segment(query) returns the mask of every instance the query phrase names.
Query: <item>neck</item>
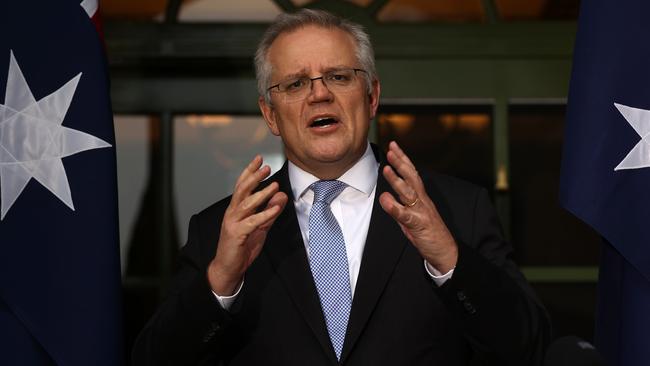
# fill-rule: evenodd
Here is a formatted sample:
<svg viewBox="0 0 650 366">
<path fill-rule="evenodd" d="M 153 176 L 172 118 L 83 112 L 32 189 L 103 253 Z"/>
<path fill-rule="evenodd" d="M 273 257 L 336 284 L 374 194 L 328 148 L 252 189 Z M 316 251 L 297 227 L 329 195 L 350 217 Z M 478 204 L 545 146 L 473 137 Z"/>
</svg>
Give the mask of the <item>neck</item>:
<svg viewBox="0 0 650 366">
<path fill-rule="evenodd" d="M 356 163 L 360 159 L 356 158 L 358 159 L 352 161 L 345 164 L 341 164 L 341 162 L 312 164 L 311 166 L 307 166 L 303 164 L 299 161 L 292 161 L 294 164 L 306 172 L 313 175 L 321 180 L 334 180 L 340 177 Z"/>
<path fill-rule="evenodd" d="M 305 164 L 299 160 L 288 156 L 288 159 L 295 165 L 304 171 L 322 180 L 333 180 L 337 179 L 347 172 L 350 169 L 363 157 L 365 150 L 353 157 L 348 157 L 340 160 L 329 162 L 310 162 L 310 164 Z"/>
</svg>

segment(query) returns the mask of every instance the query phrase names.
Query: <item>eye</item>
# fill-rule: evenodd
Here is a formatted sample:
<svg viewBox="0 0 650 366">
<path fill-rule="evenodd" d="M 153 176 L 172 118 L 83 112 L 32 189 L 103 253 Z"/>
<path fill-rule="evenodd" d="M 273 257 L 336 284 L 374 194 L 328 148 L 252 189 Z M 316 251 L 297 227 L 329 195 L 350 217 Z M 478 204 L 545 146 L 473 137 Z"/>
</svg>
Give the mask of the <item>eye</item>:
<svg viewBox="0 0 650 366">
<path fill-rule="evenodd" d="M 298 79 L 290 80 L 282 84 L 282 89 L 288 92 L 296 91 L 301 89 L 307 84 L 305 80 L 305 78 L 300 78 Z"/>
<path fill-rule="evenodd" d="M 327 75 L 327 80 L 332 82 L 339 83 L 349 83 L 351 80 L 351 73 L 347 71 L 337 71 L 331 73 Z"/>
</svg>

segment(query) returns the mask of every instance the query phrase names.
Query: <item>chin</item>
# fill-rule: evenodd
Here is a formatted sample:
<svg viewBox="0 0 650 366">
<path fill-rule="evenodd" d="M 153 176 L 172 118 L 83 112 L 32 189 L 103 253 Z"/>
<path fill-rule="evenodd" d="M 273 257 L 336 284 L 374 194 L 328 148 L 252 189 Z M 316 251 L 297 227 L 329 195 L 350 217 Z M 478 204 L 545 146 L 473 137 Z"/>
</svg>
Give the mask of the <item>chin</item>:
<svg viewBox="0 0 650 366">
<path fill-rule="evenodd" d="M 346 158 L 345 157 L 352 151 L 350 149 L 342 146 L 334 145 L 328 145 L 324 146 L 316 146 L 313 151 L 313 155 L 314 159 L 326 163 L 336 162 Z"/>
</svg>

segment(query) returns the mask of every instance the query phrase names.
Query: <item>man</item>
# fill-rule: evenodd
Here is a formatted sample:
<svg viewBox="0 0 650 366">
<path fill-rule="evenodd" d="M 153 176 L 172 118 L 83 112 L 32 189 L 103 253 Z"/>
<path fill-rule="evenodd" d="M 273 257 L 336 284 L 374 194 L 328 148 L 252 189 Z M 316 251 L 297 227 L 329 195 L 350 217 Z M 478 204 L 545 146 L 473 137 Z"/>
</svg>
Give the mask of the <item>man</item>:
<svg viewBox="0 0 650 366">
<path fill-rule="evenodd" d="M 270 170 L 257 155 L 238 179 L 232 195 L 191 218 L 188 242 L 181 252 L 182 266 L 172 286 L 171 294 L 141 333 L 133 352 L 133 363 L 147 365 L 339 365 L 466 365 L 470 364 L 531 365 L 539 362 L 549 332 L 545 312 L 508 256 L 511 248 L 503 241 L 496 216 L 484 190 L 442 175 L 422 176 L 396 143 L 392 142 L 385 157 L 367 142 L 369 124 L 377 109 L 380 91 L 370 42 L 361 27 L 322 11 L 304 10 L 297 13 L 281 15 L 265 34 L 256 54 L 260 109 L 272 133 L 281 137 L 288 163 L 268 180 Z"/>
</svg>

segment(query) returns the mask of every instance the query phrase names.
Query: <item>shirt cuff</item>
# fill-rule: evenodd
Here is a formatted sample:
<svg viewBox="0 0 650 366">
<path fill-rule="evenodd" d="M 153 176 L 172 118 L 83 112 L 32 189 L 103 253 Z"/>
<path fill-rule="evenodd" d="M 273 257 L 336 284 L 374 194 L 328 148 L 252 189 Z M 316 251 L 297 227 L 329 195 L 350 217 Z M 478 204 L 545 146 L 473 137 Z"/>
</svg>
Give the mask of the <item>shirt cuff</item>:
<svg viewBox="0 0 650 366">
<path fill-rule="evenodd" d="M 243 286 L 243 279 L 236 291 L 233 295 L 227 296 L 221 296 L 216 293 L 213 290 L 212 292 L 215 297 L 223 309 L 228 310 L 229 310 L 239 294 Z"/>
<path fill-rule="evenodd" d="M 428 274 L 436 284 L 439 288 L 441 286 L 448 280 L 452 277 L 455 267 L 448 271 L 447 273 L 443 274 L 425 260 L 424 261 L 425 269 Z"/>
</svg>

